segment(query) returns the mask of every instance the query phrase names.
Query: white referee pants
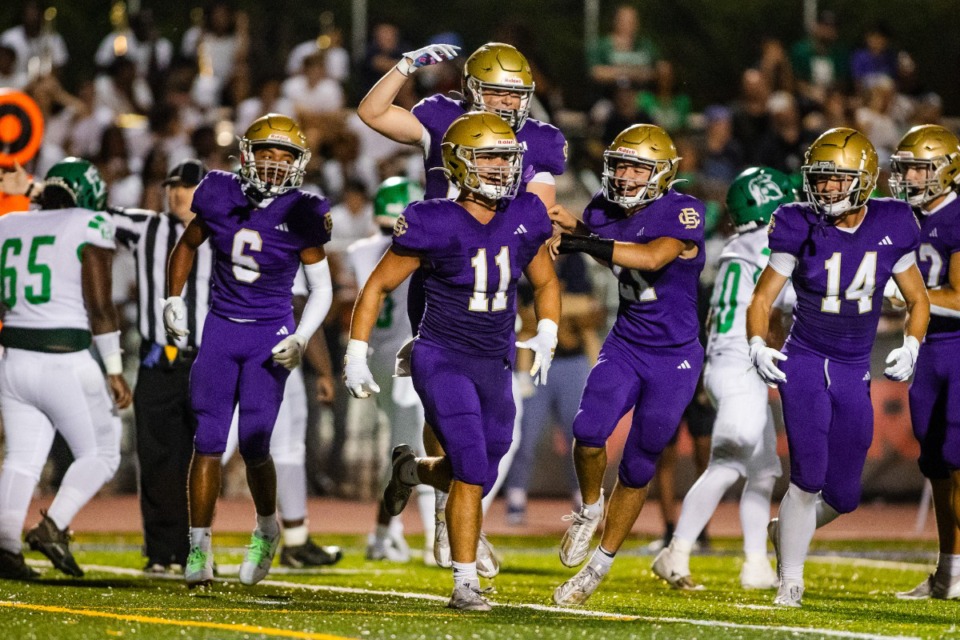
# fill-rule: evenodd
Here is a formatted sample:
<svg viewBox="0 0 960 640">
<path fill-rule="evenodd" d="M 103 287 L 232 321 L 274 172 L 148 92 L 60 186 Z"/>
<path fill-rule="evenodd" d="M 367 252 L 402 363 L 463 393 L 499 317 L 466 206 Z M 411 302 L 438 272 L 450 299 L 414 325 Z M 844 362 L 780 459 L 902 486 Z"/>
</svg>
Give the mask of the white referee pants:
<svg viewBox="0 0 960 640">
<path fill-rule="evenodd" d="M 0 362 L 0 404 L 5 434 L 5 455 L 0 476 L 0 547 L 13 552 L 21 551 L 20 537 L 29 504 L 57 431 L 62 435 L 74 457 L 48 513 L 59 528 L 66 528 L 78 512 L 116 472 L 120 461 L 121 423 L 100 368 L 88 351 L 54 354 L 17 349 L 6 349 Z"/>
</svg>

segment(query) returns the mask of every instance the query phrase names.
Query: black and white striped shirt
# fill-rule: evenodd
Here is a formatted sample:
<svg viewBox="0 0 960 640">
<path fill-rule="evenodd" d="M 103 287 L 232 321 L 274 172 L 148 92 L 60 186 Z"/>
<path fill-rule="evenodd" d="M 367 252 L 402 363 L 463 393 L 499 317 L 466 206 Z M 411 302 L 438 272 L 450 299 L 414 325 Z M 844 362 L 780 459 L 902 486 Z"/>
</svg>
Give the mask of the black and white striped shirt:
<svg viewBox="0 0 960 640">
<path fill-rule="evenodd" d="M 163 324 L 161 299 L 166 296 L 166 270 L 168 258 L 186 226 L 171 215 L 160 214 L 144 209 L 131 209 L 109 208 L 115 224 L 115 237 L 117 242 L 131 251 L 136 261 L 138 298 L 138 327 L 143 341 L 159 344 L 172 344 L 167 338 Z M 199 348 L 204 321 L 208 311 L 210 296 L 210 281 L 213 263 L 213 253 L 210 243 L 205 243 L 198 248 L 196 258 L 182 295 L 187 308 L 187 327 L 190 332 L 183 347 Z"/>
</svg>

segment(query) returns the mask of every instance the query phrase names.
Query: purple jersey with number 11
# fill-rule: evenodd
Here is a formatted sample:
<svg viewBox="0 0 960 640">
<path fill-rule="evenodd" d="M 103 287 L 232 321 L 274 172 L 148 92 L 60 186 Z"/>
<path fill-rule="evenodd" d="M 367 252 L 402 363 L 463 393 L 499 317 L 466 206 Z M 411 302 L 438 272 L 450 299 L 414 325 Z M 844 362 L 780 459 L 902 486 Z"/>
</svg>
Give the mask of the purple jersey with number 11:
<svg viewBox="0 0 960 640">
<path fill-rule="evenodd" d="M 705 262 L 704 235 L 704 204 L 694 197 L 671 190 L 633 215 L 627 215 L 621 206 L 611 203 L 599 192 L 583 212 L 583 222 L 589 231 L 602 237 L 628 243 L 646 244 L 663 236 L 694 243 L 698 249 L 697 255 L 691 259 L 678 258 L 656 271 L 643 271 L 618 267 L 620 301 L 617 319 L 611 333 L 631 344 L 646 347 L 665 347 L 685 345 L 698 340 L 697 296 L 699 276 Z"/>
<path fill-rule="evenodd" d="M 868 362 L 877 330 L 884 286 L 894 272 L 897 264 L 919 246 L 919 228 L 909 205 L 899 200 L 879 198 L 868 200 L 866 215 L 856 229 L 848 230 L 832 225 L 818 214 L 810 204 L 795 203 L 782 206 L 775 212 L 768 228 L 771 253 L 784 253 L 797 257 L 797 264 L 791 276 L 797 296 L 793 324 L 787 341 L 831 361 L 854 363 Z"/>
<path fill-rule="evenodd" d="M 541 200 L 533 194 L 522 193 L 512 200 L 501 201 L 501 207 L 487 224 L 481 223 L 457 202 L 444 198 L 411 203 L 396 223 L 392 247 L 402 252 L 418 254 L 427 270 L 425 281 L 426 309 L 420 326 L 419 339 L 425 343 L 480 357 L 510 357 L 514 350 L 514 325 L 516 313 L 516 287 L 520 276 L 552 233 L 551 224 Z"/>
<path fill-rule="evenodd" d="M 259 208 L 251 204 L 243 193 L 239 176 L 221 171 L 211 171 L 201 182 L 194 195 L 192 209 L 211 231 L 210 240 L 215 251 L 215 265 L 212 276 L 211 310 L 222 317 L 243 320 L 277 320 L 290 315 L 293 282 L 301 263 L 300 252 L 306 248 L 319 247 L 329 241 L 332 227 L 328 203 L 324 198 L 295 189 L 277 197 L 264 207 Z"/>
</svg>

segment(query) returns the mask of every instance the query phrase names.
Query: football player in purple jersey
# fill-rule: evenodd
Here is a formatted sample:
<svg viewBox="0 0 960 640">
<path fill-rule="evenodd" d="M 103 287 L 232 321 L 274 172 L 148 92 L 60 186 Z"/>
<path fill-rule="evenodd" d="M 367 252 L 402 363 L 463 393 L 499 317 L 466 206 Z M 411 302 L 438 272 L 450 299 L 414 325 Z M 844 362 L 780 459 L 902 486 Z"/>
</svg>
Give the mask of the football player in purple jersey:
<svg viewBox="0 0 960 640">
<path fill-rule="evenodd" d="M 220 489 L 221 462 L 234 410 L 239 404 L 239 445 L 256 510 L 257 525 L 239 574 L 241 584 L 254 585 L 267 575 L 281 536 L 276 510 L 276 471 L 268 448 L 289 372 L 299 365 L 306 343 L 323 321 L 333 299 L 330 273 L 323 246 L 329 240 L 332 224 L 326 199 L 298 190 L 310 153 L 297 123 L 285 115 L 267 114 L 253 122 L 240 140 L 240 175 L 215 170 L 207 174 L 194 193 L 192 208 L 196 215 L 172 250 L 168 267 L 168 297 L 164 302 L 164 321 L 171 338 L 186 335 L 183 289 L 194 262 L 197 247 L 208 240 L 213 243 L 216 259 L 213 273 L 210 311 L 205 322 L 202 343 L 190 374 L 191 400 L 198 424 L 189 478 L 190 550 L 184 576 L 189 587 L 209 584 L 213 578 L 211 527 L 215 505 Z M 292 309 L 292 284 L 302 262 L 310 292 L 298 326 L 294 324 Z"/>
<path fill-rule="evenodd" d="M 448 607 L 461 610 L 490 610 L 480 590 L 476 559 L 482 519 L 481 500 L 497 480 L 499 461 L 511 445 L 516 408 L 512 397 L 512 369 L 516 346 L 535 352 L 532 375 L 545 382 L 555 346 L 560 309 L 560 288 L 545 242 L 552 234 L 551 222 L 539 197 L 518 191 L 523 150 L 511 128 L 500 118 L 489 113 L 473 112 L 456 119 L 442 139 L 443 166 L 460 191 L 456 199 L 434 199 L 410 204 L 395 224 L 393 242 L 365 284 L 356 303 L 345 364 L 345 385 L 355 397 L 366 397 L 379 390 L 367 365 L 369 337 L 384 297 L 421 266 L 430 266 L 425 280 L 426 310 L 412 350 L 411 371 L 415 388 L 424 405 L 425 414 L 445 452 L 442 456 L 417 458 L 409 445 L 400 445 L 393 450 L 393 474 L 383 496 L 383 507 L 393 516 L 401 512 L 416 484 L 424 483 L 449 492 L 446 510 L 455 586 Z M 516 290 L 518 278 L 525 273 L 533 285 L 539 332 L 530 340 L 515 343 Z"/>
<path fill-rule="evenodd" d="M 525 146 L 518 190 L 536 194 L 548 208 L 555 203 L 555 177 L 564 171 L 567 152 L 566 140 L 557 128 L 529 117 L 534 88 L 533 75 L 528 61 L 514 46 L 501 43 L 486 43 L 468 57 L 464 66 L 462 95 L 433 95 L 423 100 L 409 111 L 393 103 L 409 76 L 419 68 L 454 58 L 458 53 L 458 47 L 442 44 L 432 45 L 410 52 L 371 89 L 358 106 L 358 116 L 376 131 L 397 142 L 420 146 L 423 150 L 426 179 L 425 198 L 455 197 L 458 187 L 449 180 L 443 169 L 441 142 L 446 131 L 454 120 L 470 110 L 483 110 L 497 115 L 506 121 L 515 132 L 518 142 Z M 418 270 L 411 279 L 408 291 L 408 315 L 415 335 L 424 313 L 424 271 Z M 443 513 L 445 494 L 437 491 L 437 516 L 435 558 L 439 565 L 448 567 L 450 560 Z M 480 565 L 483 576 L 493 577 L 500 568 L 486 537 L 482 535 Z M 424 430 L 424 442 L 429 454 L 442 455 L 442 450 L 427 425 Z M 409 347 L 405 346 L 399 354 L 398 372 L 408 367 Z M 504 468 L 510 465 L 511 452 L 504 459 Z"/>
<path fill-rule="evenodd" d="M 960 493 L 960 359 L 956 358 L 960 350 L 960 199 L 957 192 L 960 187 L 960 142 L 955 134 L 939 125 L 919 125 L 904 135 L 891 159 L 892 174 L 890 185 L 895 196 L 908 201 L 920 219 L 919 269 L 927 287 L 932 312 L 925 339 L 919 350 L 915 376 L 909 392 L 911 418 L 915 436 L 920 444 L 919 469 L 931 482 L 939 539 L 939 556 L 936 570 L 914 589 L 896 594 L 900 599 L 960 599 L 960 502 L 956 498 Z"/>
<path fill-rule="evenodd" d="M 574 460 L 583 501 L 581 509 L 564 518 L 572 522 L 560 544 L 561 563 L 574 568 L 585 561 L 604 512 L 602 482 L 607 463 L 605 444 L 621 418 L 633 409 L 632 423 L 619 469 L 617 485 L 611 495 L 602 540 L 585 567 L 555 590 L 553 600 L 562 606 L 585 603 L 609 572 L 616 554 L 632 528 L 644 504 L 657 459 L 678 428 L 684 410 L 693 398 L 705 354 L 698 338 L 697 296 L 699 275 L 704 265 L 704 205 L 697 199 L 673 190 L 679 159 L 674 142 L 662 128 L 641 123 L 621 131 L 604 153 L 603 185 L 578 220 L 559 204 L 549 210 L 554 223 L 566 231 L 549 242 L 554 253 L 585 252 L 612 268 L 619 281 L 620 304 L 617 319 L 588 378 L 574 423 Z"/>
<path fill-rule="evenodd" d="M 780 582 L 774 605 L 800 608 L 804 590 L 803 567 L 815 529 L 856 508 L 861 496 L 861 475 L 873 434 L 873 410 L 870 398 L 870 355 L 877 329 L 885 283 L 892 277 L 903 293 L 908 310 L 903 345 L 889 353 L 885 376 L 901 382 L 910 377 L 929 320 L 929 303 L 914 252 L 919 244 L 919 227 L 908 204 L 890 198 L 870 198 L 878 176 L 878 158 L 873 146 L 863 133 L 847 128 L 834 128 L 819 136 L 806 152 L 802 173 L 806 202 L 783 205 L 776 210 L 768 228 L 771 256 L 757 283 L 747 314 L 747 332 L 751 361 L 766 384 L 779 387 L 791 460 L 790 485 L 779 508 L 779 516 L 767 528 L 777 553 Z M 771 308 L 789 277 L 797 294 L 792 328 L 781 352 L 766 345 Z"/>
</svg>

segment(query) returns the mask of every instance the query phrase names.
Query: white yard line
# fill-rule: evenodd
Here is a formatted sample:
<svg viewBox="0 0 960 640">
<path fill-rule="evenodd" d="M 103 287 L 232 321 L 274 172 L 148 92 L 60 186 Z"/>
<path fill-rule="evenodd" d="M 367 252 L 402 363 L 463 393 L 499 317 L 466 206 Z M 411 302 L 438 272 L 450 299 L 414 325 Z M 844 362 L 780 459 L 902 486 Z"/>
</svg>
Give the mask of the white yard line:
<svg viewBox="0 0 960 640">
<path fill-rule="evenodd" d="M 566 608 L 536 604 L 514 604 L 492 603 L 497 607 L 533 610 L 564 615 L 625 621 L 641 621 L 655 623 L 689 624 L 694 626 L 765 631 L 774 631 L 834 638 L 849 638 L 859 640 L 920 640 L 912 636 L 889 636 L 821 628 L 780 625 L 767 625 L 749 624 L 710 620 L 622 614 L 594 610 Z M 324 585 L 318 585 L 276 580 L 263 580 L 260 585 L 317 592 L 347 593 L 351 594 L 390 597 L 446 603 L 449 597 L 423 593 L 391 591 Z M 139 570 L 101 565 L 85 565 L 85 570 L 144 577 L 143 572 Z M 177 576 L 158 576 L 165 579 L 182 580 Z"/>
</svg>

